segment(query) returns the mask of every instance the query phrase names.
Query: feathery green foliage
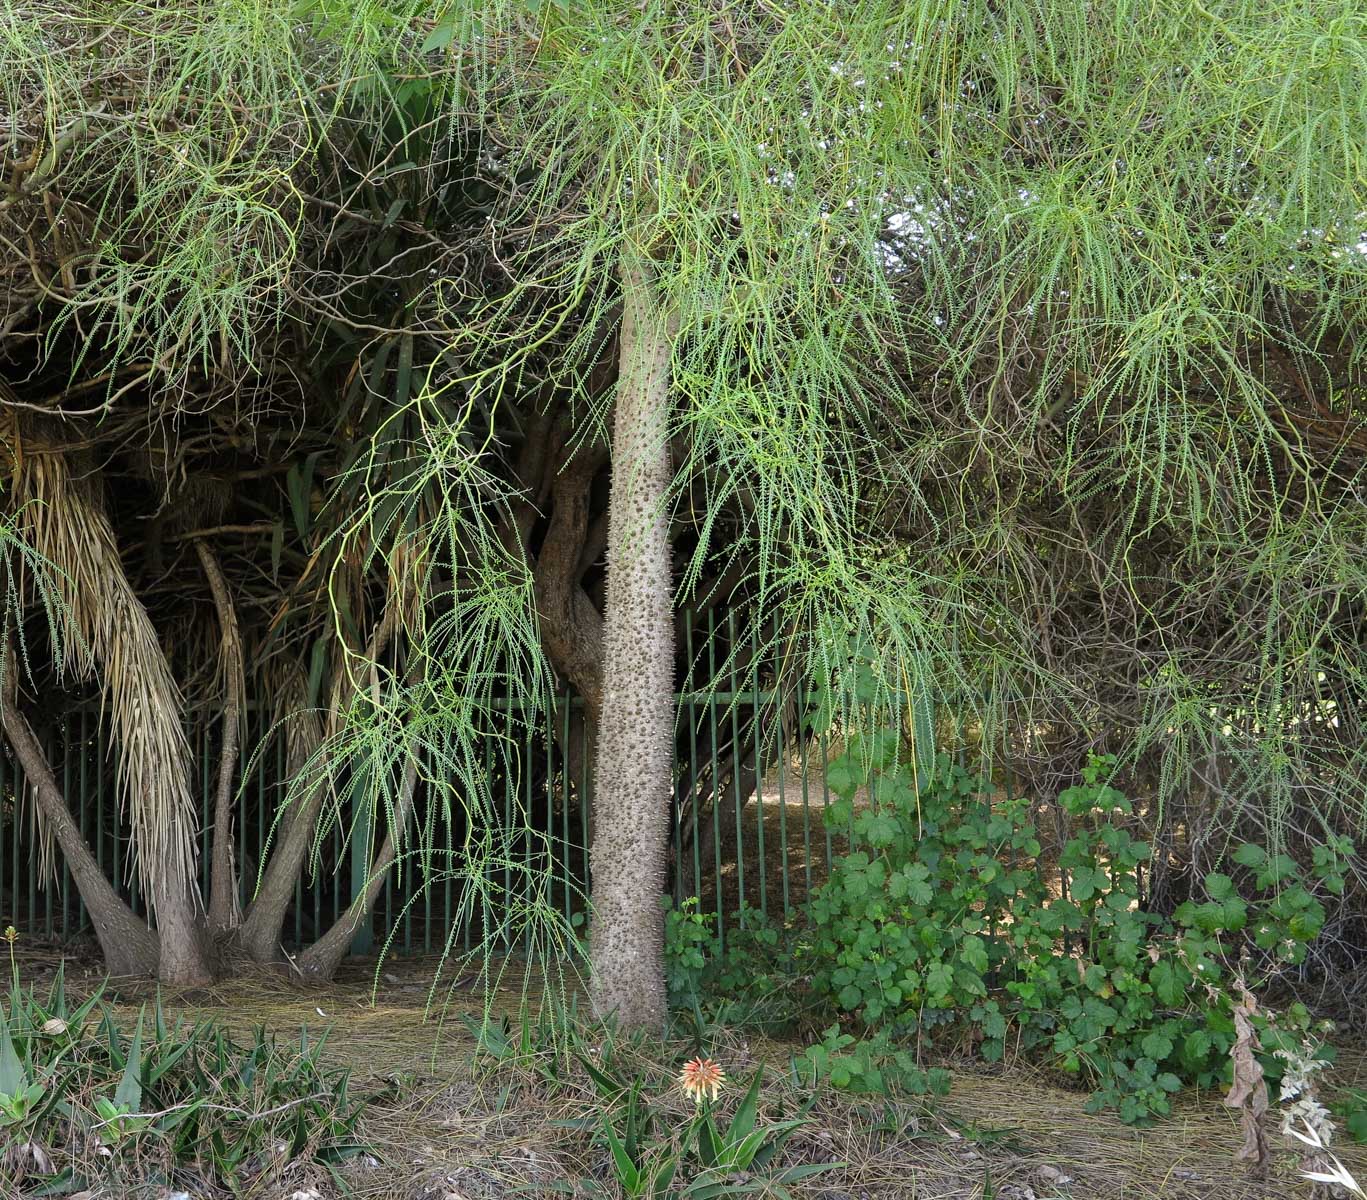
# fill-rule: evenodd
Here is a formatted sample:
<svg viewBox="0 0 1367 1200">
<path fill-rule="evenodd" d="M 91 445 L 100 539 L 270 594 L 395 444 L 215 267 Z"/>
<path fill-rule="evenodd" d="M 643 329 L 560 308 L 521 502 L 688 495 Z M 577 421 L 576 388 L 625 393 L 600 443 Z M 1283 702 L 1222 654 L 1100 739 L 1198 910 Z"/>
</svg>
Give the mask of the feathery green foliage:
<svg viewBox="0 0 1367 1200">
<path fill-rule="evenodd" d="M 432 581 L 407 620 L 425 671 L 402 687 L 402 737 L 364 701 L 334 749 L 358 762 L 382 743 L 377 808 L 392 813 L 402 757 L 417 745 L 480 806 L 479 748 L 497 723 L 496 690 L 544 703 L 545 669 L 526 566 L 508 552 L 498 520 L 517 499 L 503 448 L 547 388 L 574 396 L 573 442 L 587 449 L 603 434 L 612 390 L 593 383 L 618 321 L 615 264 L 629 242 L 657 258 L 662 305 L 678 315 L 675 428 L 680 599 L 729 564 L 748 603 L 780 618 L 786 652 L 835 684 L 847 724 L 869 707 L 911 706 L 923 737 L 930 710 L 1045 781 L 1099 747 L 1120 751 L 1147 802 L 1185 804 L 1196 858 L 1219 853 L 1219 831 L 1236 819 L 1264 825 L 1273 841 L 1362 823 L 1367 739 L 1362 738 L 1364 558 L 1362 324 L 1367 281 L 1367 18 L 1328 0 L 954 0 L 710 3 L 503 0 L 421 6 L 389 0 L 207 0 L 165 8 L 11 0 L 0 13 L 1 138 L 36 161 L 0 199 L 0 217 L 83 246 L 45 338 L 53 347 L 79 327 L 88 355 L 136 367 L 160 419 L 214 402 L 266 406 L 272 381 L 328 358 L 319 341 L 344 330 L 372 418 L 331 510 L 338 563 L 346 546 L 399 563 L 416 543 Z M 347 222 L 368 232 L 364 255 L 338 232 Z"/>
</svg>

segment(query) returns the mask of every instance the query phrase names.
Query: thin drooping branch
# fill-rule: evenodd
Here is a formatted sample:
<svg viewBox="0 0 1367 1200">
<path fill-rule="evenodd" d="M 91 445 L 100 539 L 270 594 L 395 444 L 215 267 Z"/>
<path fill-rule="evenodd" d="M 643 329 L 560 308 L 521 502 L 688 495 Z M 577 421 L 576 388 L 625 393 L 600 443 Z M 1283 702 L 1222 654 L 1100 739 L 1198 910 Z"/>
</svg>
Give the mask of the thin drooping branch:
<svg viewBox="0 0 1367 1200">
<path fill-rule="evenodd" d="M 49 830 L 54 837 L 89 914 L 109 971 L 115 975 L 140 975 L 155 971 L 158 961 L 158 942 L 154 933 L 115 892 L 76 825 L 36 736 L 7 688 L 0 700 L 4 731 Z"/>
<path fill-rule="evenodd" d="M 221 720 L 222 740 L 214 812 L 209 920 L 210 928 L 221 935 L 240 925 L 242 916 L 238 896 L 238 882 L 233 850 L 232 812 L 242 716 L 245 699 L 245 680 L 242 644 L 236 614 L 227 583 L 217 559 L 204 539 L 196 539 L 194 545 L 210 586 L 221 631 L 220 663 L 224 682 L 224 702 Z"/>
</svg>

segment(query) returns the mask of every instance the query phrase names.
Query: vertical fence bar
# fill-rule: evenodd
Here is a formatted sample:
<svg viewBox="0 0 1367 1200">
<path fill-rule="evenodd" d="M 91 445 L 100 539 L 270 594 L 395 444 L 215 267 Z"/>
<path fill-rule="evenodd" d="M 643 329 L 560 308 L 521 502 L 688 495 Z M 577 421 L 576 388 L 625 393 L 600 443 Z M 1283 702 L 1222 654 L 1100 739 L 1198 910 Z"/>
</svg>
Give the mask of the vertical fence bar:
<svg viewBox="0 0 1367 1200">
<path fill-rule="evenodd" d="M 781 660 L 775 662 L 772 672 L 776 721 L 776 747 L 779 830 L 782 858 L 782 894 L 783 920 L 786 927 L 792 909 L 790 897 L 790 845 L 787 828 L 787 808 L 785 786 L 788 761 L 788 747 L 785 698 L 781 692 L 782 669 L 784 664 Z M 776 615 L 774 625 L 774 647 L 780 646 L 780 629 Z"/>
<path fill-rule="evenodd" d="M 812 864 L 810 794 L 808 774 L 807 699 L 800 675 L 795 686 L 798 725 L 797 736 L 799 756 L 800 785 L 803 820 L 803 835 L 805 874 L 804 878 L 806 898 L 810 900 L 813 880 Z"/>
<path fill-rule="evenodd" d="M 690 690 L 687 695 L 687 705 L 690 742 L 689 765 L 690 784 L 689 789 L 693 882 L 692 896 L 701 897 L 701 851 L 699 841 L 699 822 L 697 708 L 694 691 Z M 688 668 L 688 681 L 693 683 L 693 615 L 690 610 L 685 617 L 685 634 Z"/>
<path fill-rule="evenodd" d="M 71 712 L 62 718 L 62 798 L 67 801 L 67 808 L 71 807 Z M 60 878 L 62 890 L 62 935 L 64 939 L 71 933 L 71 870 L 66 854 L 62 854 L 62 873 L 53 872 L 53 884 Z M 78 826 L 85 827 L 85 796 L 77 795 L 77 816 Z M 49 927 L 47 935 L 51 938 L 53 931 Z M 54 846 L 53 853 L 59 853 Z"/>
<path fill-rule="evenodd" d="M 731 768 L 736 844 L 735 862 L 737 877 L 737 897 L 736 912 L 743 911 L 745 904 L 745 852 L 742 822 L 743 804 L 740 782 L 742 760 L 739 727 L 738 679 L 736 672 L 736 645 L 734 611 L 728 610 L 727 623 L 730 701 L 729 706 L 731 740 Z"/>
<path fill-rule="evenodd" d="M 420 780 L 415 779 L 414 810 L 410 818 L 414 823 L 414 842 L 412 847 L 400 854 L 392 868 L 386 873 L 388 918 L 385 928 L 391 927 L 395 919 L 394 901 L 389 890 L 389 881 L 398 876 L 399 894 L 406 899 L 413 897 L 412 888 L 416 879 L 418 887 L 424 886 L 419 863 L 415 863 L 412 851 L 416 846 L 418 822 L 416 789 L 420 786 Z M 414 905 L 406 902 L 403 906 L 403 951 L 410 954 L 413 948 L 412 927 Z M 396 832 L 396 850 L 401 846 Z"/>
<path fill-rule="evenodd" d="M 209 742 L 202 729 L 195 731 L 200 751 L 201 831 L 200 870 L 201 893 L 207 896 L 210 886 L 211 860 L 211 809 L 210 805 L 211 773 L 209 758 Z"/>
<path fill-rule="evenodd" d="M 573 905 L 571 893 L 571 849 L 569 824 L 571 788 L 574 782 L 571 777 L 571 760 L 570 751 L 572 732 L 572 695 L 567 683 L 562 694 L 563 716 L 561 745 L 563 749 L 560 773 L 561 819 L 562 895 L 565 919 L 568 926 L 573 916 Z M 548 777 L 548 797 L 551 789 L 551 779 Z M 552 819 L 551 829 L 555 828 Z"/>
<path fill-rule="evenodd" d="M 352 825 L 350 862 L 352 899 L 362 895 L 368 882 L 374 819 L 373 807 L 366 800 L 369 774 L 373 771 L 373 765 L 367 763 L 353 777 L 351 791 L 351 805 Z M 362 920 L 354 929 L 351 944 L 351 954 L 366 955 L 373 949 L 372 920 Z"/>
<path fill-rule="evenodd" d="M 38 858 L 37 851 L 36 822 L 30 804 L 30 860 L 33 866 L 29 873 L 29 933 L 36 935 L 38 930 L 37 899 L 37 866 Z M 50 736 L 44 748 L 44 753 L 48 762 L 52 761 L 52 748 Z"/>
<path fill-rule="evenodd" d="M 80 750 L 79 781 L 80 798 L 79 815 L 79 830 L 83 843 L 89 844 L 87 833 L 88 817 L 88 761 L 89 755 L 87 709 L 83 706 L 80 710 L 79 738 Z M 83 929 L 86 923 L 86 915 L 83 897 L 77 889 L 78 929 Z"/>
<path fill-rule="evenodd" d="M 591 895 L 591 864 L 590 849 L 592 821 L 591 769 L 589 749 L 589 722 L 587 718 L 581 722 L 581 784 L 580 788 L 581 830 L 581 861 L 583 884 L 583 896 Z"/>
<path fill-rule="evenodd" d="M 423 936 L 422 941 L 424 955 L 430 955 L 432 951 L 432 930 L 433 926 L 432 907 L 433 880 L 431 874 L 439 860 L 434 841 L 427 859 L 427 867 L 423 880 Z"/>
<path fill-rule="evenodd" d="M 525 727 L 520 764 L 524 814 L 524 820 L 529 821 L 531 816 L 533 791 L 532 770 L 534 755 L 534 739 L 531 720 L 526 720 L 526 710 L 522 709 Z M 504 939 L 505 953 L 511 949 L 511 932 L 507 918 L 510 908 L 512 891 L 511 854 L 505 856 L 503 876 Z M 504 831 L 510 831 L 513 827 L 513 802 L 514 789 L 510 786 L 505 791 Z M 512 700 L 510 696 L 510 722 Z"/>
<path fill-rule="evenodd" d="M 10 826 L 12 863 L 11 878 L 11 901 L 13 909 L 11 922 L 17 929 L 20 925 L 19 906 L 21 886 L 20 865 L 20 830 L 19 817 L 21 802 L 23 778 L 21 769 L 16 758 L 14 765 L 12 784 L 12 792 L 13 802 L 11 811 L 12 817 Z"/>
<path fill-rule="evenodd" d="M 831 823 L 827 820 L 830 802 L 830 794 L 826 774 L 826 766 L 829 760 L 829 744 L 827 731 L 823 730 L 819 739 L 820 764 L 822 793 L 822 822 L 825 834 L 825 865 L 827 877 L 830 875 L 833 859 Z"/>
<path fill-rule="evenodd" d="M 709 667 L 708 708 L 710 739 L 714 866 L 714 906 L 719 949 L 724 952 L 725 946 L 725 933 L 723 917 L 720 809 L 723 797 L 719 779 L 718 719 L 716 693 L 715 632 L 715 610 L 708 609 L 708 659 Z"/>
<path fill-rule="evenodd" d="M 17 794 L 13 806 L 7 801 L 8 794 L 6 785 L 7 763 L 6 755 L 0 749 L 0 896 L 4 893 L 5 870 L 5 840 L 7 831 L 11 839 L 17 841 L 14 835 L 17 822 L 6 819 L 6 809 L 17 816 Z M 5 925 L 13 924 L 17 927 L 13 912 L 3 914 Z M 12 876 L 11 895 L 17 894 L 17 873 Z"/>
<path fill-rule="evenodd" d="M 114 885 L 116 890 L 120 890 L 124 877 L 122 859 L 117 800 L 116 796 L 110 817 Z M 102 813 L 104 808 L 105 764 L 107 760 L 107 753 L 105 745 L 105 722 L 102 713 L 97 734 L 97 749 L 101 766 L 97 774 L 97 783 Z"/>
<path fill-rule="evenodd" d="M 444 819 L 445 843 L 445 860 L 446 865 L 443 881 L 443 949 L 454 944 L 455 932 L 452 927 L 453 916 L 452 907 L 453 875 L 455 867 L 454 852 L 454 836 L 451 806 L 447 797 L 447 788 L 444 782 L 436 781 L 433 786 L 439 792 L 441 807 Z"/>
<path fill-rule="evenodd" d="M 239 860 L 239 885 L 243 907 L 249 902 L 252 885 L 249 881 L 249 875 L 258 874 L 263 862 L 266 843 L 266 814 L 268 806 L 268 798 L 274 791 L 280 777 L 278 770 L 275 779 L 268 783 L 265 770 L 268 757 L 265 745 L 256 745 L 260 752 L 255 755 L 257 764 L 256 815 L 256 845 L 250 858 L 244 857 Z M 265 721 L 264 710 L 259 710 L 256 719 L 257 736 L 251 743 L 257 743 L 264 734 L 262 727 Z M 249 823 L 250 814 L 244 805 L 238 816 L 239 823 L 244 826 Z M 240 790 L 244 798 L 247 790 L 244 778 Z M 239 760 L 245 766 L 249 759 Z M 285 934 L 282 921 L 281 938 Z"/>
<path fill-rule="evenodd" d="M 243 819 L 238 820 L 236 833 L 237 837 L 237 862 L 242 866 L 244 873 L 247 861 L 247 830 L 249 822 L 245 818 L 247 814 L 243 813 Z M 259 804 L 262 782 L 258 763 L 257 788 L 257 799 Z M 230 830 L 222 831 L 221 836 L 233 836 Z M 244 794 L 246 789 L 244 785 Z"/>
<path fill-rule="evenodd" d="M 768 918 L 767 891 L 768 864 L 765 852 L 764 803 L 762 750 L 761 740 L 763 736 L 758 667 L 759 648 L 756 624 L 752 618 L 750 625 L 751 670 L 750 675 L 751 734 L 753 745 L 753 762 L 755 777 L 755 796 L 757 832 L 756 844 L 759 882 L 760 910 L 763 917 Z"/>
<path fill-rule="evenodd" d="M 36 878 L 37 874 L 35 857 L 30 853 L 30 868 L 27 881 L 28 906 L 27 913 L 27 926 L 30 936 L 36 932 L 35 920 L 36 916 Z M 28 779 L 16 768 L 16 797 L 20 794 L 18 789 L 21 780 L 26 789 Z M 15 876 L 17 885 L 18 881 L 19 855 L 18 842 L 16 838 L 15 857 Z M 30 815 L 30 830 L 32 830 L 32 819 Z M 43 752 L 48 752 L 46 745 Z M 18 890 L 16 885 L 16 899 Z M 20 924 L 16 920 L 16 927 Z"/>
<path fill-rule="evenodd" d="M 484 886 L 479 890 L 480 912 L 479 937 L 482 945 L 488 948 L 489 922 L 488 902 L 489 888 L 491 882 L 488 865 L 483 865 L 481 871 Z M 496 802 L 494 798 L 494 770 L 493 747 L 491 741 L 486 741 L 486 777 L 489 781 L 490 816 L 492 816 Z M 506 790 L 507 783 L 505 766 L 503 784 Z M 487 702 L 492 709 L 492 697 L 490 693 Z"/>
</svg>

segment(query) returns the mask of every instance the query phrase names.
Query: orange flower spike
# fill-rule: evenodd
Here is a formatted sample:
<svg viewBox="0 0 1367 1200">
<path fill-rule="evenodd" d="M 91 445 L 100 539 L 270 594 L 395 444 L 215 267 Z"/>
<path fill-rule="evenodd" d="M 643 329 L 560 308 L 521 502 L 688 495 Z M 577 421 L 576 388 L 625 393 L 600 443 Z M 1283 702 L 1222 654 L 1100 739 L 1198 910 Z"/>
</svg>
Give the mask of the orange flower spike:
<svg viewBox="0 0 1367 1200">
<path fill-rule="evenodd" d="M 705 1095 L 715 1101 L 721 1086 L 725 1081 L 725 1074 L 720 1064 L 709 1058 L 697 1058 L 686 1063 L 681 1071 L 680 1084 L 685 1093 L 691 1095 L 697 1105 L 702 1105 Z"/>
</svg>

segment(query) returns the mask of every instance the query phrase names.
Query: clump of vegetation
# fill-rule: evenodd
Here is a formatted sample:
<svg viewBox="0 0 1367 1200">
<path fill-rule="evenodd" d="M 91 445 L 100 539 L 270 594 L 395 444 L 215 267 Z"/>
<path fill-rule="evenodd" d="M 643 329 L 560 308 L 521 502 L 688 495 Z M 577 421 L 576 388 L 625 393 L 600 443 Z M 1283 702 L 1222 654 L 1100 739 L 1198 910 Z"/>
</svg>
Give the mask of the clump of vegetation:
<svg viewBox="0 0 1367 1200">
<path fill-rule="evenodd" d="M 496 1082 L 498 1109 L 522 1108 L 532 1096 L 561 1110 L 554 1127 L 569 1133 L 580 1178 L 565 1186 L 576 1195 L 628 1197 L 632 1200 L 708 1200 L 747 1195 L 789 1196 L 787 1186 L 835 1169 L 837 1164 L 786 1153 L 794 1136 L 807 1127 L 817 1094 L 774 1096 L 762 1067 L 755 1068 L 737 1102 L 722 1094 L 735 1091 L 722 1063 L 702 1053 L 686 1062 L 677 1044 L 664 1051 L 640 1033 L 583 1021 L 574 1008 L 533 1017 L 524 1011 L 518 1021 L 486 1019 L 467 1021 L 476 1042 L 476 1069 Z M 691 1110 L 681 1111 L 680 1098 L 691 1101 Z"/>
<path fill-rule="evenodd" d="M 1132 802 L 1108 782 L 1115 762 L 1095 757 L 1057 801 L 1067 832 L 1053 864 L 1044 863 L 1041 839 L 1023 799 L 994 797 L 990 783 L 941 757 L 920 788 L 910 765 L 899 760 L 895 733 L 885 732 L 868 744 L 857 737 L 833 768 L 833 785 L 841 794 L 827 818 L 851 833 L 851 849 L 811 905 L 813 984 L 856 1028 L 969 1042 L 985 1059 L 1000 1060 L 1009 1047 L 1060 1066 L 1095 1088 L 1092 1105 L 1117 1107 L 1127 1122 L 1170 1111 L 1169 1097 L 1185 1084 L 1213 1087 L 1225 1080 L 1234 1031 L 1228 987 L 1242 962 L 1251 983 L 1268 981 L 1287 965 L 1300 963 L 1325 921 L 1324 897 L 1341 891 L 1351 843 L 1333 838 L 1304 873 L 1291 858 L 1249 843 L 1235 850 L 1228 873 L 1208 872 L 1191 898 L 1167 915 L 1147 909 L 1142 877 L 1152 850 L 1131 833 Z M 1294 1004 L 1260 1031 L 1273 1070 L 1276 1048 L 1298 1044 L 1312 1025 L 1306 1008 Z M 856 786 L 868 783 L 872 803 L 856 812 L 851 803 Z"/>
<path fill-rule="evenodd" d="M 852 735 L 826 775 L 838 798 L 826 811 L 827 823 L 848 837 L 850 848 L 808 906 L 807 925 L 793 941 L 786 981 L 773 975 L 753 948 L 779 944 L 780 932 L 749 919 L 722 954 L 708 925 L 689 906 L 670 915 L 671 983 L 683 1010 L 744 1021 L 746 989 L 730 990 L 748 963 L 765 994 L 782 996 L 791 1013 L 804 1004 L 834 1021 L 797 1063 L 804 1075 L 858 1091 L 944 1092 L 946 1072 L 926 1069 L 915 1049 L 969 1049 L 990 1062 L 1015 1052 L 1063 1069 L 1093 1089 L 1091 1107 L 1115 1107 L 1125 1121 L 1137 1123 L 1170 1110 L 1170 1097 L 1187 1084 L 1209 1089 L 1227 1083 L 1235 1030 L 1230 987 L 1236 977 L 1257 989 L 1303 961 L 1326 919 L 1325 901 L 1341 893 L 1354 846 L 1344 837 L 1327 838 L 1304 871 L 1288 856 L 1249 842 L 1233 850 L 1228 872 L 1210 871 L 1171 914 L 1151 909 L 1144 884 L 1152 848 L 1135 836 L 1133 803 L 1111 783 L 1115 760 L 1095 756 L 1056 804 L 1066 829 L 1055 854 L 1047 852 L 1026 800 L 995 794 L 991 782 L 940 756 L 927 771 L 906 755 L 897 729 Z M 1279 1079 L 1287 1052 L 1311 1038 L 1318 1054 L 1329 1053 L 1305 1005 L 1257 1016 L 1268 1078 Z"/>
<path fill-rule="evenodd" d="M 241 1044 L 211 1023 L 168 1025 L 160 1001 L 139 1013 L 131 1033 L 121 1027 L 100 992 L 77 1005 L 69 1001 L 60 971 L 46 996 L 22 989 L 16 976 L 7 1007 L 0 1010 L 0 1180 L 7 1193 L 59 1195 L 100 1187 L 120 1196 L 161 1195 L 169 1188 L 207 1198 L 252 1193 L 289 1184 L 299 1189 L 332 1178 L 342 1162 L 363 1152 L 356 1127 L 371 1098 L 357 1093 L 346 1070 L 329 1068 L 322 1062 L 323 1041 L 303 1038 L 298 1048 L 281 1045 L 261 1030 L 249 1044 Z"/>
</svg>

